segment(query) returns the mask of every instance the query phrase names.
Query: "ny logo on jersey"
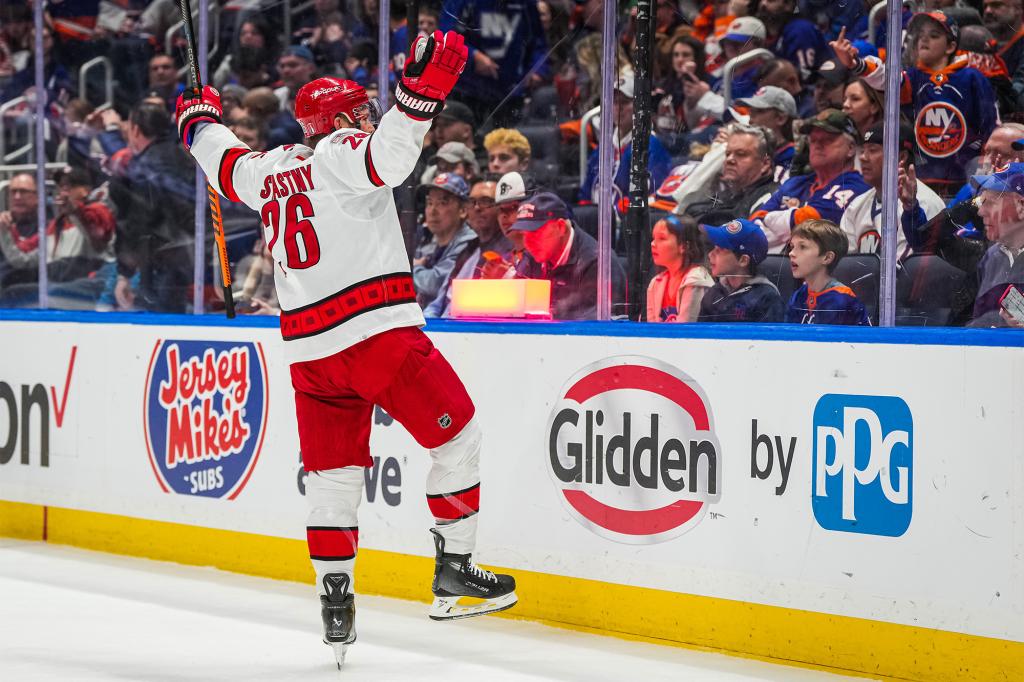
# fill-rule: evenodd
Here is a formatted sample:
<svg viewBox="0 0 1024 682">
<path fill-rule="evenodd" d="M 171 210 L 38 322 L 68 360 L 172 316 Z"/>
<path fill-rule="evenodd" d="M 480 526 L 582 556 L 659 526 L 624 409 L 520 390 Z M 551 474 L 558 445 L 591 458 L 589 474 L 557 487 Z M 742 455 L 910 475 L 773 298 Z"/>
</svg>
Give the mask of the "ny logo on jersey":
<svg viewBox="0 0 1024 682">
<path fill-rule="evenodd" d="M 502 39 L 502 46 L 495 48 L 486 49 L 487 54 L 494 59 L 499 60 L 504 58 L 512 41 L 515 36 L 522 16 L 518 14 L 510 16 L 504 13 L 483 12 L 481 16 L 481 34 L 484 39 Z"/>
<path fill-rule="evenodd" d="M 964 144 L 967 136 L 967 126 L 963 113 L 954 105 L 944 102 L 933 102 L 924 106 L 919 113 L 915 123 L 916 140 L 919 146 L 927 155 L 937 158 L 945 158 L 958 152 Z"/>
</svg>

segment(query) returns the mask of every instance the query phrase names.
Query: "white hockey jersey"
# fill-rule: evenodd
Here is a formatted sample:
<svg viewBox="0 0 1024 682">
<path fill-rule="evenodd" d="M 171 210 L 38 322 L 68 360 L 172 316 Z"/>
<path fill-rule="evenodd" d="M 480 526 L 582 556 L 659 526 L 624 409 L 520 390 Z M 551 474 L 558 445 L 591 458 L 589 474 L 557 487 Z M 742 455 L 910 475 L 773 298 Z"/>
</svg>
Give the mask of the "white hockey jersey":
<svg viewBox="0 0 1024 682">
<path fill-rule="evenodd" d="M 882 210 L 881 197 L 874 188 L 852 199 L 840 222 L 840 227 L 848 237 L 849 253 L 881 253 Z M 931 219 L 945 208 L 944 201 L 929 187 L 918 179 L 917 184 L 917 197 L 927 219 Z M 902 258 L 910 254 L 910 250 L 903 229 L 898 221 L 896 228 L 897 240 L 897 257 Z M 901 202 L 897 202 L 897 220 L 902 220 L 904 210 Z"/>
<path fill-rule="evenodd" d="M 394 107 L 385 114 L 373 135 L 354 129 L 341 129 L 322 139 L 314 150 L 302 145 L 287 145 L 262 154 L 250 151 L 225 125 L 207 124 L 197 132 L 191 150 L 213 187 L 228 200 L 241 201 L 261 214 L 267 244 L 275 262 L 275 282 L 282 311 L 281 330 L 290 363 L 326 357 L 381 332 L 398 327 L 423 325 L 391 188 L 405 181 L 417 162 L 430 121 L 415 121 Z"/>
</svg>

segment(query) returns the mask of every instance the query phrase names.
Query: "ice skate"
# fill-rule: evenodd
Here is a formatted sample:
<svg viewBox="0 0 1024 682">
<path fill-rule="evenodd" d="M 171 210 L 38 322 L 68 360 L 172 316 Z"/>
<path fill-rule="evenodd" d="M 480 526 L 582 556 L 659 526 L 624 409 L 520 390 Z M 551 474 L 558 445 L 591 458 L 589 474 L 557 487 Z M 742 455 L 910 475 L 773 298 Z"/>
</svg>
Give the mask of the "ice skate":
<svg viewBox="0 0 1024 682">
<path fill-rule="evenodd" d="M 474 564 L 470 554 L 449 554 L 444 552 L 445 540 L 437 530 L 430 529 L 434 536 L 436 555 L 435 572 L 432 587 L 435 598 L 429 612 L 430 618 L 436 620 L 451 620 L 488 614 L 508 609 L 515 605 L 518 599 L 515 593 L 515 581 L 512 576 L 494 573 L 480 568 Z"/>
<path fill-rule="evenodd" d="M 343 667 L 348 646 L 356 641 L 354 595 L 349 593 L 350 577 L 343 573 L 332 573 L 324 576 L 323 583 L 327 594 L 320 597 L 322 608 L 322 615 L 324 627 L 324 642 L 333 648 L 339 670 Z"/>
</svg>

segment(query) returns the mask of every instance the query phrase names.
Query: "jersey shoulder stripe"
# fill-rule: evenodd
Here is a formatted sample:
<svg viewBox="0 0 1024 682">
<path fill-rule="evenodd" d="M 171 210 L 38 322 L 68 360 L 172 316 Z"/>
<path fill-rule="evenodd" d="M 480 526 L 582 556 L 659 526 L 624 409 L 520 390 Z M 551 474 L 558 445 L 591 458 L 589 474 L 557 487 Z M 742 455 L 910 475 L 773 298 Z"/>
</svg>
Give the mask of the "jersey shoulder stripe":
<svg viewBox="0 0 1024 682">
<path fill-rule="evenodd" d="M 225 150 L 220 163 L 218 175 L 218 182 L 225 197 L 234 202 L 241 202 L 234 187 L 233 178 L 234 170 L 238 162 L 243 156 L 252 153 L 250 149 L 246 148 L 229 148 Z"/>
</svg>

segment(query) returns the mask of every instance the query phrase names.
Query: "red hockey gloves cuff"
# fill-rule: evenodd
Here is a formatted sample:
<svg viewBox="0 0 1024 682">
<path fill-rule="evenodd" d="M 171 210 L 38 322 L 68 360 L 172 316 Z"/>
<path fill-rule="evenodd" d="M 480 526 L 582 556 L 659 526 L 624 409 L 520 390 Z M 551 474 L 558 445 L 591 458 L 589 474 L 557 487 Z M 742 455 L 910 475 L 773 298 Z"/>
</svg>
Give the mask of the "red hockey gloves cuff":
<svg viewBox="0 0 1024 682">
<path fill-rule="evenodd" d="M 191 147 L 195 130 L 195 124 L 202 121 L 213 123 L 220 123 L 222 119 L 222 109 L 219 92 L 211 86 L 204 86 L 200 97 L 196 98 L 193 90 L 187 90 L 178 96 L 176 107 L 176 120 L 180 138 L 187 149 Z"/>
<path fill-rule="evenodd" d="M 468 51 L 460 34 L 450 31 L 443 35 L 438 30 L 431 36 L 419 36 L 413 44 L 412 59 L 407 60 L 401 81 L 396 91 L 397 105 L 404 113 L 417 120 L 428 120 L 437 115 L 465 67 Z"/>
</svg>

